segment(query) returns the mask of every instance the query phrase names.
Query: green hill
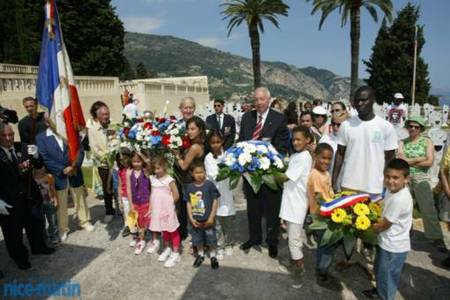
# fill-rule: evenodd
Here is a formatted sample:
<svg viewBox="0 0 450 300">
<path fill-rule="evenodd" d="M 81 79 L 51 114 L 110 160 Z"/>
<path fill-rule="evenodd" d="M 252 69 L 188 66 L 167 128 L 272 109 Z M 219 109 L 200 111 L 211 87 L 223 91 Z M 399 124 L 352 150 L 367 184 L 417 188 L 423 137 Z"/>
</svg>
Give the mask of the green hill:
<svg viewBox="0 0 450 300">
<path fill-rule="evenodd" d="M 175 76 L 187 76 L 204 75 L 208 76 L 210 88 L 210 94 L 212 98 L 229 98 L 232 94 L 239 95 L 248 95 L 252 89 L 252 65 L 250 59 L 225 52 L 190 41 L 170 36 L 165 36 L 135 33 L 125 33 L 125 55 L 132 66 L 136 66 L 139 62 L 143 63 L 148 71 L 156 73 L 158 77 Z M 261 68 L 263 84 L 267 85 L 271 90 L 274 96 L 281 96 L 289 100 L 304 99 L 313 99 L 336 100 L 349 94 L 349 79 L 335 75 L 331 71 L 309 67 L 300 69 L 295 66 L 286 64 L 282 62 L 263 62 Z"/>
</svg>

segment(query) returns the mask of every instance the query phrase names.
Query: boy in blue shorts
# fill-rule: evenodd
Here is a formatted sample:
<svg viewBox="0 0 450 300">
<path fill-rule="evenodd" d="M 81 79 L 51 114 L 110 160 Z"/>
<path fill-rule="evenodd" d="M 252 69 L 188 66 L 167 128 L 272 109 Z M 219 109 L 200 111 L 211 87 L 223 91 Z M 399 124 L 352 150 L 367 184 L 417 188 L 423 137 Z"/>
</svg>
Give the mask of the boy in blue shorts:
<svg viewBox="0 0 450 300">
<path fill-rule="evenodd" d="M 218 206 L 218 200 L 220 194 L 215 185 L 210 181 L 206 180 L 206 173 L 203 161 L 199 160 L 194 160 L 191 165 L 190 169 L 193 180 L 193 182 L 185 186 L 184 199 L 187 203 L 187 210 L 189 219 L 192 226 L 191 232 L 192 240 L 192 246 L 197 248 L 197 255 L 193 265 L 196 269 L 204 262 L 204 246 L 208 246 L 212 269 L 219 269 L 219 264 L 216 257 L 217 237 L 215 227 L 215 219 Z"/>
</svg>

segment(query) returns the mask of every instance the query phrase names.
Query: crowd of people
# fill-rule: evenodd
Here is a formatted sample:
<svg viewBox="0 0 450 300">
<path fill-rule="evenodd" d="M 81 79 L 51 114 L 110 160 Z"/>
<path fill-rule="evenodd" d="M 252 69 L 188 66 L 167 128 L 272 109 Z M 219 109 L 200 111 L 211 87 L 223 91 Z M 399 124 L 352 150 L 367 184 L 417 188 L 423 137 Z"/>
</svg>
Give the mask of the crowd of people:
<svg viewBox="0 0 450 300">
<path fill-rule="evenodd" d="M 236 213 L 234 194 L 227 180 L 216 181 L 223 153 L 238 141 L 261 140 L 271 143 L 280 154 L 289 157 L 283 189 L 274 190 L 263 184 L 257 193 L 247 181 L 243 179 L 243 191 L 247 202 L 248 238 L 239 248 L 244 251 L 262 245 L 264 236 L 270 258 L 277 258 L 280 230 L 287 231 L 292 273 L 300 278 L 304 273 L 303 245 L 306 241 L 305 232 L 319 208 L 316 198 L 332 198 L 335 193 L 345 191 L 368 193 L 374 199 L 384 198 L 383 216 L 373 229 L 379 234 L 376 252 L 365 244 L 361 249 L 368 272 L 375 275 L 376 287 L 363 292 L 368 297 L 394 299 L 402 268 L 409 250 L 413 211 L 413 203 L 417 203 L 424 225 L 425 235 L 440 252 L 447 252 L 438 216 L 447 214 L 437 211 L 435 197 L 447 211 L 450 194 L 448 177 L 450 150 L 444 157 L 440 174 L 441 180 L 439 198 L 435 196 L 428 173 L 434 159 L 432 141 L 423 134 L 426 129 L 425 121 L 418 115 L 403 120 L 410 137 L 399 142 L 394 125 L 374 114 L 375 90 L 366 86 L 356 90 L 351 109 L 341 102 L 332 102 L 330 113 L 318 101 L 308 102 L 298 111 L 296 103 L 289 103 L 284 111 L 280 101 L 271 99 L 270 91 L 263 86 L 254 91 L 254 102 L 242 104 L 242 115 L 235 119 L 224 112 L 224 100 L 214 100 L 214 113 L 204 120 L 195 115 L 196 105 L 192 97 L 182 99 L 179 106 L 181 117 L 178 122 L 185 127 L 191 146 L 184 151 L 172 150 L 179 179 L 169 175 L 170 163 L 164 155 L 151 156 L 148 152 L 124 148 L 117 155 L 114 166 L 101 158 L 108 149 L 108 136 L 114 133 L 107 104 L 98 100 L 90 109 L 91 118 L 86 133 L 80 136 L 81 149 L 75 161 L 70 161 L 66 142 L 52 128 L 47 114 L 37 112 L 37 99 L 26 97 L 22 103 L 29 114 L 19 121 L 20 143 L 14 143 L 14 129 L 6 123 L 0 124 L 0 182 L 0 219 L 8 253 L 20 269 L 30 269 L 28 249 L 23 244 L 22 231 L 24 227 L 33 254 L 52 254 L 57 246 L 68 239 L 68 199 L 71 194 L 80 228 L 89 232 L 93 230 L 81 168 L 86 150 L 96 161 L 95 168 L 100 178 L 105 209 L 104 223 L 111 222 L 116 215 L 122 215 L 124 224 L 122 235 L 130 238 L 130 245 L 137 256 L 146 249 L 146 253 L 159 253 L 158 259 L 167 267 L 175 267 L 182 256 L 182 240 L 188 240 L 185 249 L 194 256 L 193 267 L 199 268 L 208 256 L 212 269 L 218 269 L 220 260 L 232 255 L 236 244 L 234 220 Z M 316 274 L 318 284 L 326 287 L 335 284 L 329 272 L 338 244 L 325 247 L 319 245 L 325 231 L 315 230 L 313 236 L 317 243 Z M 127 115 L 137 116 L 137 100 L 133 100 L 125 106 Z M 395 122 L 399 121 L 398 116 L 391 115 Z M 265 233 L 261 226 L 265 218 Z"/>
</svg>

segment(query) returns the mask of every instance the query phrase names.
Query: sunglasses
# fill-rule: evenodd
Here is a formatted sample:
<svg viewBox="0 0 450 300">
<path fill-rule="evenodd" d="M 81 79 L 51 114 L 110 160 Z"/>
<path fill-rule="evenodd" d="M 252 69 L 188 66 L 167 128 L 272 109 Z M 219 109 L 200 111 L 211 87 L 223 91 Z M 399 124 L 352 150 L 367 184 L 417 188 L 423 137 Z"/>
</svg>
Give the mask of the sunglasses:
<svg viewBox="0 0 450 300">
<path fill-rule="evenodd" d="M 408 125 L 407 127 L 410 129 L 420 129 L 422 128 L 418 125 Z"/>
<path fill-rule="evenodd" d="M 335 110 L 331 110 L 331 113 L 341 112 L 343 110 L 339 109 L 333 109 Z"/>
<path fill-rule="evenodd" d="M 339 123 L 331 122 L 331 125 L 334 126 L 340 127 L 341 123 Z"/>
</svg>

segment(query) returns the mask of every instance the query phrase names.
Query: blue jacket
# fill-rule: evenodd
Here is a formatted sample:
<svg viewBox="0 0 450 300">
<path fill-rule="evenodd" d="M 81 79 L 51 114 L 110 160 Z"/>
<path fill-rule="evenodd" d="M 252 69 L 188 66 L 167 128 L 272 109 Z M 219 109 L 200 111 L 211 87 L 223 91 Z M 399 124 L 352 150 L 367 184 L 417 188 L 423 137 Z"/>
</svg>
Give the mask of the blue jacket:
<svg viewBox="0 0 450 300">
<path fill-rule="evenodd" d="M 62 190 L 66 188 L 68 180 L 71 187 L 78 187 L 83 185 L 83 178 L 81 170 L 81 165 L 84 158 L 84 149 L 80 148 L 80 152 L 76 164 L 77 173 L 72 176 L 68 176 L 63 173 L 63 170 L 67 167 L 71 165 L 69 159 L 69 152 L 66 143 L 63 144 L 64 151 L 62 151 L 58 143 L 53 135 L 47 137 L 47 131 L 43 131 L 36 136 L 36 143 L 39 153 L 42 158 L 47 169 L 54 177 L 56 190 Z"/>
</svg>

